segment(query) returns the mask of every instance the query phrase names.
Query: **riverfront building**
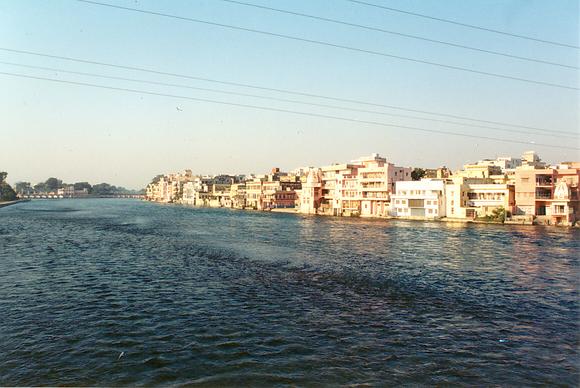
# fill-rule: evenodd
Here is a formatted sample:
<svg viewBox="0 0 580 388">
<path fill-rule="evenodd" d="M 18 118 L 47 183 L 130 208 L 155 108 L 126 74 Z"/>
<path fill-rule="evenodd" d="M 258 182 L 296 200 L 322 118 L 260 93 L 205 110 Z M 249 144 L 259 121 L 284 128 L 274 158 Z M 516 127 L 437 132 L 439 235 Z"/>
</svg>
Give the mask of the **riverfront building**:
<svg viewBox="0 0 580 388">
<path fill-rule="evenodd" d="M 446 183 L 445 193 L 446 201 L 446 217 L 453 218 L 473 219 L 492 215 L 495 210 L 504 209 L 509 213 L 513 213 L 515 203 L 514 186 L 506 184 L 498 184 L 490 182 L 490 179 L 456 177 Z"/>
<path fill-rule="evenodd" d="M 396 183 L 396 192 L 392 196 L 392 214 L 397 217 L 412 218 L 437 219 L 446 216 L 446 212 L 445 189 L 446 181 L 442 179 L 425 179 L 418 181 L 401 181 Z"/>
<path fill-rule="evenodd" d="M 297 190 L 301 190 L 301 181 L 299 176 L 281 172 L 279 168 L 273 168 L 271 174 L 259 176 L 245 182 L 246 207 L 256 210 L 268 210 L 286 208 L 295 208 L 297 197 Z"/>
<path fill-rule="evenodd" d="M 482 218 L 502 221 L 506 218 L 514 222 L 572 225 L 580 219 L 580 162 L 567 162 L 554 166 L 547 166 L 534 151 L 524 152 L 521 158 L 502 157 L 495 159 L 485 159 L 468 164 L 453 174 L 446 168 L 427 170 L 418 169 L 415 178 L 423 171 L 429 178 L 414 181 L 411 168 L 396 166 L 376 153 L 344 163 L 317 167 L 302 167 L 288 174 L 275 167 L 269 174 L 244 176 L 225 175 L 209 176 L 193 176 L 191 170 L 157 177 L 147 188 L 146 200 L 202 206 L 263 210 L 284 209 L 298 213 L 343 216 L 473 220 Z"/>
<path fill-rule="evenodd" d="M 516 201 L 516 208 L 515 215 L 520 216 L 526 216 L 540 223 L 570 225 L 577 221 L 580 210 L 580 162 L 567 162 L 547 168 L 534 168 L 526 165 L 516 169 L 515 197 Z"/>
<path fill-rule="evenodd" d="M 361 216 L 375 217 L 380 216 L 388 216 L 390 208 L 391 195 L 395 190 L 395 186 L 396 182 L 411 181 L 411 168 L 399 167 L 387 162 L 385 158 L 381 157 L 377 154 L 373 154 L 369 157 L 359 158 L 356 162 L 363 166 L 358 168 L 358 182 L 360 190 L 360 200 Z"/>
<path fill-rule="evenodd" d="M 390 197 L 394 191 L 396 182 L 406 180 L 411 181 L 411 168 L 397 167 L 376 153 L 369 156 L 361 157 L 348 163 L 330 165 L 310 170 L 303 189 L 299 194 L 300 212 L 312 214 L 322 214 L 338 216 L 347 216 L 380 217 L 389 215 Z"/>
</svg>

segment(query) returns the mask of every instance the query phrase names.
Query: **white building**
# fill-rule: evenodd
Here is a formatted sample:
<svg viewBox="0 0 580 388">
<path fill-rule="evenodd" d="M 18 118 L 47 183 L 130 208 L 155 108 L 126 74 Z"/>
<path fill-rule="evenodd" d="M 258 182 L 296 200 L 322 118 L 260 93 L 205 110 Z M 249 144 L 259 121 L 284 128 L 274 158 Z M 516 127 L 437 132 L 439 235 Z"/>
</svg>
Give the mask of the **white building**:
<svg viewBox="0 0 580 388">
<path fill-rule="evenodd" d="M 397 217 L 412 218 L 437 219 L 446 216 L 445 186 L 446 184 L 445 180 L 429 179 L 424 179 L 419 181 L 400 181 L 396 182 L 396 190 L 395 194 L 391 195 L 391 214 Z"/>
<path fill-rule="evenodd" d="M 322 171 L 318 168 L 311 168 L 308 173 L 306 180 L 302 185 L 301 189 L 297 191 L 299 202 L 299 207 L 298 209 L 300 213 L 309 214 L 316 214 L 318 210 L 322 196 Z"/>
</svg>

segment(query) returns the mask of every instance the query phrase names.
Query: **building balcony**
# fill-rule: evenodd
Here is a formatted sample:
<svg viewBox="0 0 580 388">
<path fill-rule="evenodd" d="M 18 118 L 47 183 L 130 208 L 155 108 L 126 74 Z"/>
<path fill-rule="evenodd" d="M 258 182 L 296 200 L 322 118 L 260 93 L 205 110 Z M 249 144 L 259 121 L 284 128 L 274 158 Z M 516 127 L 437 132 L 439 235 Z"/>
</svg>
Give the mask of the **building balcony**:
<svg viewBox="0 0 580 388">
<path fill-rule="evenodd" d="M 541 176 L 537 176 L 535 180 L 537 186 L 551 186 L 553 185 L 553 181 L 552 176 L 547 176 L 543 175 Z"/>
<path fill-rule="evenodd" d="M 382 200 L 388 200 L 390 197 L 390 195 L 385 193 L 386 194 L 378 193 L 363 193 L 362 198 L 363 199 Z"/>
<path fill-rule="evenodd" d="M 384 177 L 372 177 L 360 178 L 358 179 L 362 182 L 386 182 L 386 177 L 382 176 Z"/>
<path fill-rule="evenodd" d="M 468 200 L 467 202 L 467 206 L 472 207 L 486 207 L 503 206 L 505 201 L 501 200 L 488 200 L 482 199 L 484 200 L 479 200 L 475 199 L 477 200 Z"/>
<path fill-rule="evenodd" d="M 404 196 L 392 194 L 391 198 L 395 199 L 406 200 L 415 199 L 434 200 L 438 200 L 440 196 L 432 195 L 406 195 Z"/>
</svg>

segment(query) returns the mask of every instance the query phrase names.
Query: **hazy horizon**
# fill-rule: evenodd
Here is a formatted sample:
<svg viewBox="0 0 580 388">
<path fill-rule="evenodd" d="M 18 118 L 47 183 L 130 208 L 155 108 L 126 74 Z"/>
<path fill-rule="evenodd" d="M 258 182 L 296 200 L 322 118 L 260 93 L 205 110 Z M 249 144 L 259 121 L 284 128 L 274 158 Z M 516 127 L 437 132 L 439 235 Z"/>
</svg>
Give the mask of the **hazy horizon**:
<svg viewBox="0 0 580 388">
<path fill-rule="evenodd" d="M 80 59 L 274 89 L 279 89 L 519 125 L 514 127 L 291 94 L 175 77 L 0 50 L 0 72 L 143 91 L 147 94 L 46 81 L 0 74 L 2 111 L 0 169 L 8 172 L 8 182 L 27 181 L 34 183 L 55 177 L 71 183 L 78 181 L 103 182 L 141 190 L 156 174 L 190 169 L 195 173 L 265 173 L 275 166 L 288 171 L 296 167 L 329 165 L 377 152 L 396 164 L 405 166 L 458 168 L 465 163 L 498 156 L 519 157 L 524 151 L 535 150 L 548 163 L 580 159 L 578 137 L 562 137 L 557 131 L 579 133 L 578 49 L 532 41 L 342 1 L 247 1 L 261 5 L 564 65 L 560 66 L 500 56 L 220 1 L 158 3 L 154 1 L 102 1 L 106 3 L 326 42 L 479 71 L 567 86 L 573 89 L 523 82 L 364 53 L 74 1 L 35 2 L 27 1 L 0 2 L 0 48 Z M 503 31 L 578 46 L 579 6 L 577 1 L 532 2 L 528 1 L 483 2 L 369 1 L 373 3 Z M 67 73 L 63 71 L 175 84 L 179 87 Z M 272 108 L 267 110 L 176 98 L 168 95 Z M 209 89 L 274 98 L 278 101 L 182 87 Z M 401 115 L 469 123 L 464 126 L 405 117 Z M 523 126 L 554 130 L 553 134 L 525 130 Z M 456 133 L 460 136 L 413 130 L 408 127 Z M 287 113 L 282 110 L 305 112 L 315 116 Z M 392 127 L 372 125 L 367 122 L 382 122 Z M 473 126 L 502 127 L 501 131 Z M 546 147 L 539 144 L 574 148 L 564 149 Z M 279 99 L 300 101 L 304 104 L 284 102 Z M 351 121 L 334 119 L 327 116 L 345 117 Z M 319 106 L 334 105 L 344 109 Z"/>
</svg>

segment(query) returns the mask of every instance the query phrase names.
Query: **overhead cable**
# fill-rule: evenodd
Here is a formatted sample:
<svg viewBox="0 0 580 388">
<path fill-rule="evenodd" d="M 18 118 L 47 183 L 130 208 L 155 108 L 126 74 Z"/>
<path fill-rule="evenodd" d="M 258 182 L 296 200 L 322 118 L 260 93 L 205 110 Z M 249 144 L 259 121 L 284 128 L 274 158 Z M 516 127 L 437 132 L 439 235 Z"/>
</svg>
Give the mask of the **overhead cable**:
<svg viewBox="0 0 580 388">
<path fill-rule="evenodd" d="M 0 72 L 1 75 L 47 81 L 58 83 L 112 90 L 140 94 L 174 98 L 207 103 L 216 104 L 268 111 L 320 118 L 384 127 L 403 129 L 427 133 L 441 134 L 446 135 L 508 143 L 529 145 L 561 149 L 568 149 L 578 151 L 580 148 L 568 146 L 548 144 L 518 140 L 505 139 L 488 136 L 474 135 L 449 131 L 424 128 L 364 120 L 338 116 L 300 111 L 278 108 L 247 104 L 238 103 L 209 99 L 146 91 L 127 88 L 114 87 L 88 83 L 34 76 L 15 73 L 4 72 Z"/>
</svg>

